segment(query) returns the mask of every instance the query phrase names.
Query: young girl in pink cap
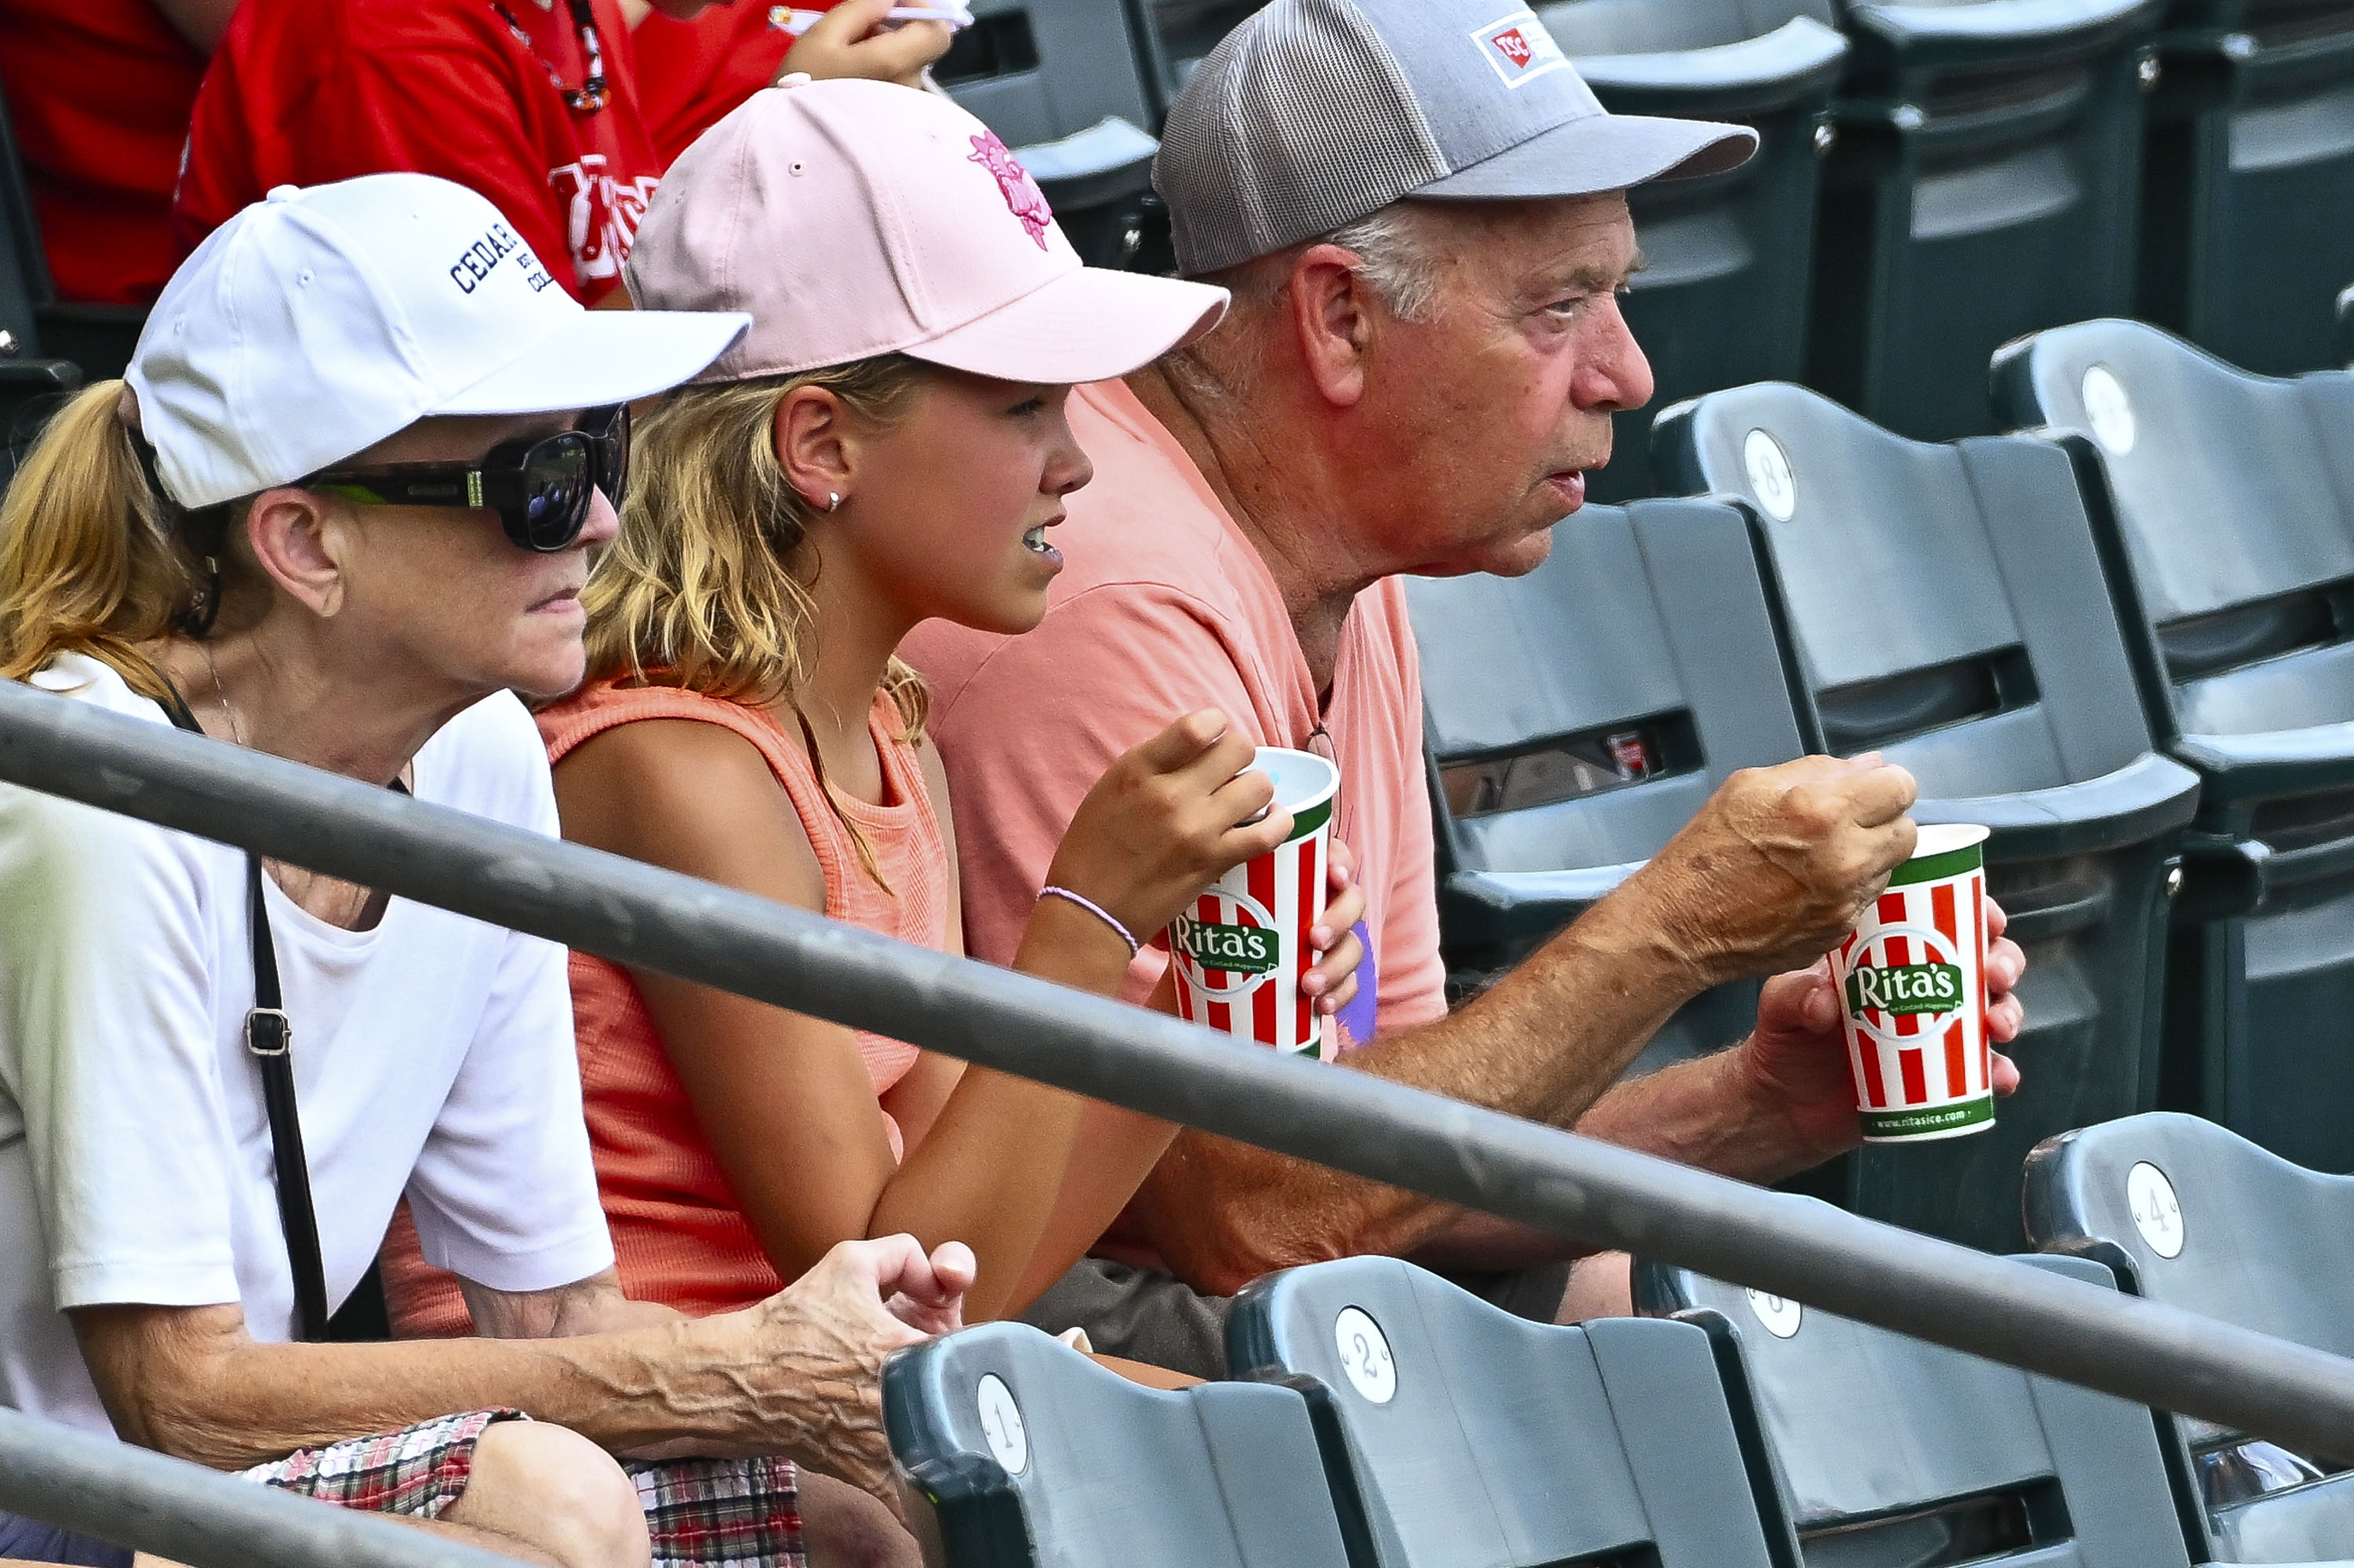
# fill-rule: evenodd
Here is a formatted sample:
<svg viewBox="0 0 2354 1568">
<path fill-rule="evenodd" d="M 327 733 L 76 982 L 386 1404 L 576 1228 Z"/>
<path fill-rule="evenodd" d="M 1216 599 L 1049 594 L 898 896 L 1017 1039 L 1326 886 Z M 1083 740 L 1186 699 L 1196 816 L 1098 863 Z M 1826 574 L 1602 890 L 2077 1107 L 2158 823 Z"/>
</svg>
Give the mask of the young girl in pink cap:
<svg viewBox="0 0 2354 1568">
<path fill-rule="evenodd" d="M 591 581 L 588 684 L 542 714 L 567 837 L 809 907 L 915 943 L 961 951 L 953 821 L 939 758 L 923 739 L 926 692 L 893 651 L 917 622 L 934 617 L 1002 633 L 1035 626 L 1060 562 L 1049 532 L 1092 471 L 1062 415 L 1071 385 L 1125 374 L 1216 324 L 1225 295 L 1209 287 L 1082 267 L 1030 177 L 981 124 L 947 101 L 873 83 L 832 80 L 760 92 L 682 156 L 644 220 L 627 279 L 641 307 L 748 310 L 748 335 L 641 421 L 622 536 Z M 571 973 L 588 1123 L 625 1289 L 701 1313 L 764 1296 L 844 1239 L 899 1232 L 970 1243 L 980 1261 L 967 1319 L 1013 1314 L 1087 1251 L 1165 1149 L 1170 1128 L 860 1032 L 575 954 Z M 1214 710 L 1182 715 L 1103 776 L 1063 840 L 1014 967 L 1082 990 L 1117 994 L 1137 951 L 1221 872 L 1278 843 L 1288 826 L 1246 740 Z M 1362 896 L 1339 878 L 1309 986 L 1328 1012 L 1348 1000 Z M 463 1332 L 464 1308 L 394 1247 L 387 1282 L 405 1332 Z M 1022 800 L 992 800 L 965 810 L 1023 811 Z"/>
</svg>

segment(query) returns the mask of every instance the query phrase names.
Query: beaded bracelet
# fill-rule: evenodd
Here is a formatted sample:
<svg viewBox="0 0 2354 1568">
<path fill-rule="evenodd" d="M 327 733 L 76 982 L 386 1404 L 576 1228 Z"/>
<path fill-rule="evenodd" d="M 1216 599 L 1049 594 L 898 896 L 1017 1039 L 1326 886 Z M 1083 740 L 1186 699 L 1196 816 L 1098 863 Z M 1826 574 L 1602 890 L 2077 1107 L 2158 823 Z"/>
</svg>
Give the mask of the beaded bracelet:
<svg viewBox="0 0 2354 1568">
<path fill-rule="evenodd" d="M 1066 888 L 1050 885 L 1042 888 L 1039 895 L 1041 898 L 1051 896 L 1063 899 L 1092 914 L 1111 928 L 1128 947 L 1131 959 L 1138 956 L 1141 945 L 1134 935 L 1114 916 L 1087 897 Z"/>
</svg>

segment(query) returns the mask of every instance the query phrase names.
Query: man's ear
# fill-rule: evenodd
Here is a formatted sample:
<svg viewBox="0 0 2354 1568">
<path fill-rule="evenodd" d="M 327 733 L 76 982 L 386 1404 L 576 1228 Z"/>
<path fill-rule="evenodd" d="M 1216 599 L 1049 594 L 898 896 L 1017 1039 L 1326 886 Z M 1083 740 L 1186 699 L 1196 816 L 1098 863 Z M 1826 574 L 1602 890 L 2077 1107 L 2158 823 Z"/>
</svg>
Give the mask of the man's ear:
<svg viewBox="0 0 2354 1568">
<path fill-rule="evenodd" d="M 349 509 L 337 508 L 332 499 L 306 490 L 281 488 L 263 492 L 251 502 L 245 523 L 246 535 L 261 571 L 278 586 L 323 619 L 339 613 L 347 587 L 341 561 Z"/>
<path fill-rule="evenodd" d="M 1364 392 L 1365 361 L 1373 333 L 1372 300 L 1359 270 L 1356 253 L 1330 243 L 1310 246 L 1294 261 L 1287 281 L 1286 301 L 1308 374 L 1320 394 L 1336 408 L 1353 407 Z"/>
<path fill-rule="evenodd" d="M 776 455 L 790 485 L 813 508 L 826 511 L 828 494 L 852 493 L 855 445 L 848 429 L 847 412 L 835 394 L 822 387 L 801 387 L 789 393 L 777 406 L 771 430 Z"/>
</svg>

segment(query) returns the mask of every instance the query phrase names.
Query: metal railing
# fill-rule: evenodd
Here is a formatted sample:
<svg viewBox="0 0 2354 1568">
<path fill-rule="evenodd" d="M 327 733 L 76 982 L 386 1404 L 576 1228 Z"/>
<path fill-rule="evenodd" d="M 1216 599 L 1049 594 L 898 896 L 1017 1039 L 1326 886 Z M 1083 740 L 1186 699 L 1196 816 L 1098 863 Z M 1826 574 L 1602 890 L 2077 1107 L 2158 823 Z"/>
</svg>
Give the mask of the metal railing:
<svg viewBox="0 0 2354 1568">
<path fill-rule="evenodd" d="M 2354 1361 L 1748 1185 L 1347 1070 L 1233 1043 L 1176 1020 L 899 942 L 806 912 L 11 683 L 0 681 L 0 779 L 197 834 L 606 957 L 912 1043 L 949 1055 L 1523 1223 L 1597 1247 L 1622 1248 L 1996 1361 L 2320 1453 L 2354 1453 Z M 0 1507 L 37 1514 L 48 1504 L 0 1462 Z M 393 1556 L 350 1556 L 396 1568 Z"/>
<path fill-rule="evenodd" d="M 44 1421 L 0 1406 L 0 1509 L 200 1568 L 514 1568 L 514 1560 L 369 1514 L 327 1507 L 103 1436 Z"/>
</svg>

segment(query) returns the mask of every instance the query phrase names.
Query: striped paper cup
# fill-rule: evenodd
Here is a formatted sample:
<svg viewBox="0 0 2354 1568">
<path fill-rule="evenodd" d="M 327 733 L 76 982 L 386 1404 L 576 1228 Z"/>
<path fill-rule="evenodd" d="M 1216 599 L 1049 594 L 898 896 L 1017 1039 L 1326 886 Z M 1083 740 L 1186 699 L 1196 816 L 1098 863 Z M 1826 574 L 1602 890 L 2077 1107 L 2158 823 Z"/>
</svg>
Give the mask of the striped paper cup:
<svg viewBox="0 0 2354 1568">
<path fill-rule="evenodd" d="M 1989 1046 L 1986 1033 L 1984 880 L 1983 846 L 1989 831 L 1979 825 L 1922 826 L 1915 853 L 1893 873 L 1888 887 L 1831 957 L 1864 1137 L 1870 1142 L 1912 1142 L 1963 1136 L 1985 1130 L 1994 1122 Z"/>
<path fill-rule="evenodd" d="M 1180 1016 L 1243 1040 L 1324 1059 L 1332 1054 L 1330 1029 L 1299 985 L 1313 961 L 1307 936 L 1325 904 L 1332 810 L 1339 775 L 1332 762 L 1310 752 L 1261 747 L 1252 766 L 1273 779 L 1277 803 L 1293 813 L 1292 837 L 1275 850 L 1233 868 L 1201 895 L 1191 910 L 1172 922 L 1169 933 Z"/>
</svg>

